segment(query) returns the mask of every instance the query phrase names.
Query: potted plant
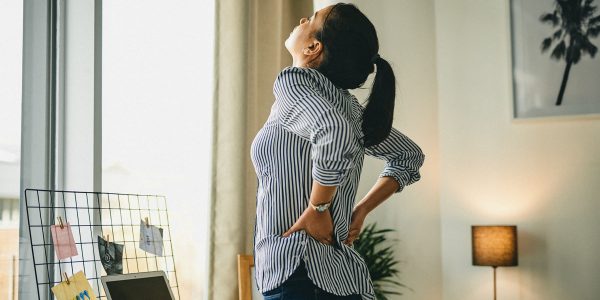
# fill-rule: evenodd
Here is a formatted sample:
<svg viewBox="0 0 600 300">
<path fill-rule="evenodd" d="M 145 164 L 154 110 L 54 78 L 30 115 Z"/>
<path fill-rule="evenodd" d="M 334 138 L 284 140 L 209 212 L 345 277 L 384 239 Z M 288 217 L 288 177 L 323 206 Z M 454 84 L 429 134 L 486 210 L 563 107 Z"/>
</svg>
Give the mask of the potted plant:
<svg viewBox="0 0 600 300">
<path fill-rule="evenodd" d="M 394 230 L 392 229 L 376 229 L 376 223 L 372 223 L 365 227 L 354 242 L 354 249 L 362 256 L 365 261 L 369 271 L 373 285 L 376 299 L 383 300 L 387 300 L 387 295 L 403 295 L 398 289 L 407 287 L 403 284 L 398 282 L 396 278 L 400 271 L 395 266 L 400 262 L 394 259 L 394 253 L 391 245 L 386 246 L 385 244 L 391 241 L 397 241 L 397 239 L 390 240 L 385 234 Z"/>
</svg>

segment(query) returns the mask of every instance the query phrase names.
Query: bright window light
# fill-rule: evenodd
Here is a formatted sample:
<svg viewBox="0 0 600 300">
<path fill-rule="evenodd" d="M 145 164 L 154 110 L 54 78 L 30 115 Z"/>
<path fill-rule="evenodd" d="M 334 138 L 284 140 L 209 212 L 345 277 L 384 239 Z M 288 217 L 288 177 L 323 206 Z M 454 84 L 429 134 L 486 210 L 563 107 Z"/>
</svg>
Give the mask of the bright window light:
<svg viewBox="0 0 600 300">
<path fill-rule="evenodd" d="M 105 0 L 103 4 L 102 77 L 102 127 L 103 191 L 127 193 L 158 194 L 167 196 L 173 235 L 175 259 L 182 299 L 203 299 L 206 269 L 209 199 L 212 105 L 213 93 L 214 1 L 183 0 L 172 2 L 152 0 L 131 0 L 127 1 Z"/>
<path fill-rule="evenodd" d="M 0 2 L 0 54 L 0 105 L 0 299 L 17 299 L 18 295 L 19 223 L 20 158 L 21 130 L 21 98 L 23 22 L 23 2 L 15 0 Z"/>
</svg>

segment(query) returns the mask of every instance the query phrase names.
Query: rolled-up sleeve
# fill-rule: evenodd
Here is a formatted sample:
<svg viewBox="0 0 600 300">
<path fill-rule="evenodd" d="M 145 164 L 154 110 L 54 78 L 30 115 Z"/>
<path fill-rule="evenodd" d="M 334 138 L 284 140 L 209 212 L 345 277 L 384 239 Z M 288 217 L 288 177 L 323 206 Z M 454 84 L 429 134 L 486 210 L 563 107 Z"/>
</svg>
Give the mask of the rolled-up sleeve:
<svg viewBox="0 0 600 300">
<path fill-rule="evenodd" d="M 424 155 L 420 147 L 409 138 L 393 128 L 387 138 L 379 144 L 365 148 L 365 154 L 381 159 L 386 161 L 385 167 L 378 177 L 393 177 L 400 185 L 398 189 L 395 193 L 402 191 L 404 187 L 413 183 L 420 179 L 419 169 L 423 165 L 424 159 Z"/>
<path fill-rule="evenodd" d="M 312 174 L 314 180 L 325 186 L 336 186 L 342 184 L 355 166 L 356 157 L 361 149 L 357 136 L 354 134 L 352 125 L 344 115 L 326 99 L 314 89 L 308 75 L 299 70 L 289 69 L 281 73 L 276 82 L 275 94 L 278 102 L 278 111 L 280 123 L 284 129 L 310 141 L 311 142 Z"/>
</svg>

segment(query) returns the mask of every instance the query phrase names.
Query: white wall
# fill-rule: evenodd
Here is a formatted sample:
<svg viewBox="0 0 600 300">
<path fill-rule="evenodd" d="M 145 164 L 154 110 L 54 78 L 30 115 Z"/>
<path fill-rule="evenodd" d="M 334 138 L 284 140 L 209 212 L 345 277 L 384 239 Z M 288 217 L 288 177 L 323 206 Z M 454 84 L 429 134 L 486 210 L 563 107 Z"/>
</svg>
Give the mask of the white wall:
<svg viewBox="0 0 600 300">
<path fill-rule="evenodd" d="M 390 299 L 440 299 L 442 284 L 441 278 L 440 227 L 438 176 L 439 163 L 437 109 L 437 84 L 435 78 L 435 41 L 433 13 L 433 1 L 353 1 L 370 19 L 378 32 L 381 56 L 391 62 L 397 79 L 397 97 L 394 126 L 406 134 L 422 147 L 427 159 L 421 170 L 422 179 L 399 194 L 393 196 L 381 205 L 367 218 L 366 223 L 377 222 L 379 226 L 397 229 L 396 236 L 400 241 L 396 249 L 397 257 L 400 261 L 400 281 L 411 289 L 403 289 L 404 296 L 398 297 L 390 297 Z M 357 197 L 362 197 L 373 184 L 381 171 L 383 166 L 382 162 L 367 158 L 365 164 Z"/>
<path fill-rule="evenodd" d="M 382 47 L 381 54 L 393 62 L 397 73 L 400 93 L 395 126 L 412 136 L 423 148 L 427 155 L 422 181 L 381 205 L 367 221 L 397 228 L 400 241 L 398 256 L 402 261 L 402 281 L 414 290 L 399 298 L 408 299 L 480 300 L 492 298 L 492 268 L 471 266 L 470 226 L 477 224 L 516 224 L 519 230 L 519 267 L 498 269 L 498 299 L 538 300 L 545 299 L 597 299 L 600 292 L 600 259 L 596 249 L 600 247 L 600 220 L 597 216 L 600 206 L 598 199 L 600 192 L 600 118 L 580 118 L 516 121 L 512 119 L 512 89 L 509 1 L 438 0 L 432 1 L 354 1 L 371 19 L 378 30 Z M 376 176 L 381 164 L 367 159 L 358 198 L 364 194 Z M 336 1 L 317 1 L 317 5 Z M 438 257 L 441 251 L 442 268 Z"/>
<path fill-rule="evenodd" d="M 429 299 L 442 299 L 440 226 L 438 182 L 439 166 L 437 110 L 437 92 L 435 58 L 434 10 L 433 1 L 362 0 L 349 2 L 354 3 L 373 23 L 377 31 L 380 44 L 380 55 L 392 64 L 397 80 L 397 97 L 394 126 L 406 134 L 421 146 L 426 155 L 426 161 L 421 171 L 422 179 L 399 194 L 393 196 L 373 211 L 367 218 L 365 225 L 376 221 L 379 228 L 392 228 L 397 230 L 391 237 L 399 239 L 395 247 L 396 258 L 401 261 L 399 268 L 401 272 L 399 281 L 411 289 L 402 289 L 404 296 L 390 296 L 390 299 L 416 300 Z M 357 195 L 357 201 L 366 194 L 375 182 L 383 167 L 383 162 L 366 157 L 360 184 Z M 315 6 L 316 10 L 336 1 L 317 1 Z M 361 102 L 369 95 L 364 91 L 354 91 Z M 364 87 L 371 87 L 368 82 Z"/>
<path fill-rule="evenodd" d="M 600 186 L 600 119 L 525 121 L 511 120 L 512 105 L 510 39 L 508 1 L 435 0 L 441 167 L 440 188 L 444 300 L 469 300 L 492 299 L 492 268 L 471 266 L 470 226 L 474 224 L 518 224 L 520 265 L 514 268 L 498 268 L 498 299 L 536 300 L 567 299 L 586 300 L 597 299 L 600 292 L 600 258 L 597 250 L 600 246 L 600 217 L 598 219 Z"/>
</svg>

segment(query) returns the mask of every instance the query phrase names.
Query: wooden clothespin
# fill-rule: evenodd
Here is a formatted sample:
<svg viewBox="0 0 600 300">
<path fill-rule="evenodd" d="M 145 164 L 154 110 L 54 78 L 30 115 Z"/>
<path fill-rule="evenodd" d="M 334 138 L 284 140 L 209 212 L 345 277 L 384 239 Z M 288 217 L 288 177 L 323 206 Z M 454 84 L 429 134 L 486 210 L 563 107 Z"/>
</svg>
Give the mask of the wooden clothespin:
<svg viewBox="0 0 600 300">
<path fill-rule="evenodd" d="M 61 229 L 64 229 L 64 226 L 62 218 L 59 216 L 58 215 L 59 225 Z"/>
<path fill-rule="evenodd" d="M 148 229 L 149 225 L 148 217 L 145 217 L 145 224 Z"/>
<path fill-rule="evenodd" d="M 110 242 L 109 237 L 111 236 L 108 234 L 107 234 L 105 239 L 108 245 Z"/>
<path fill-rule="evenodd" d="M 65 282 L 68 284 L 70 284 L 70 281 L 66 272 L 64 272 Z"/>
</svg>

